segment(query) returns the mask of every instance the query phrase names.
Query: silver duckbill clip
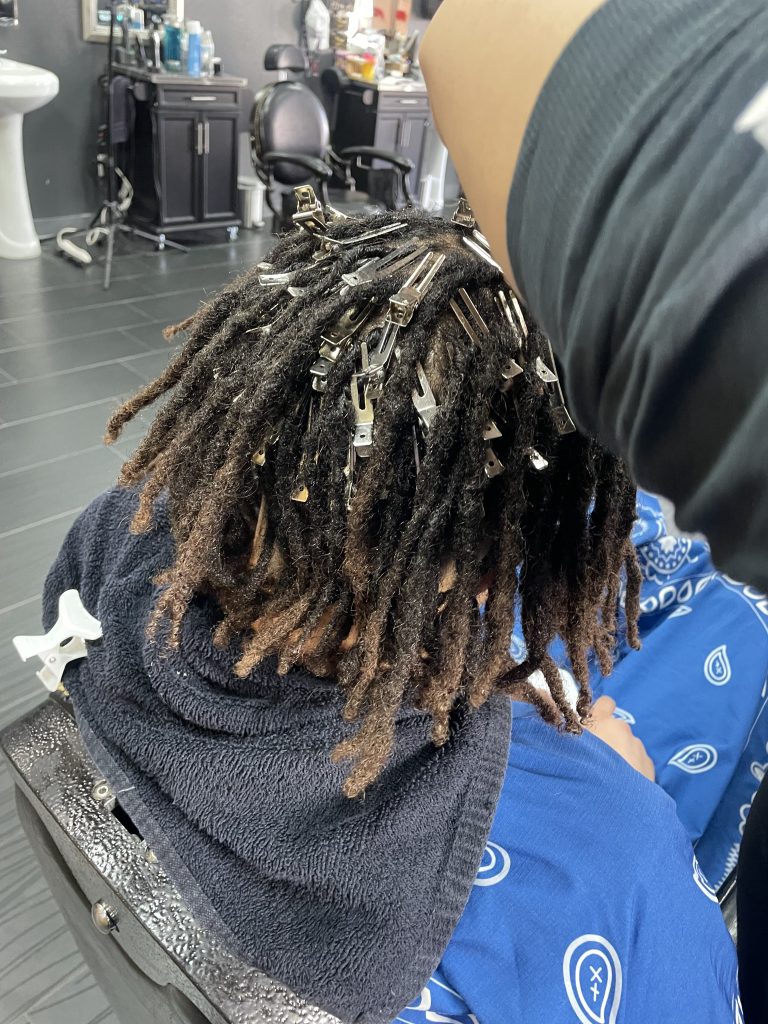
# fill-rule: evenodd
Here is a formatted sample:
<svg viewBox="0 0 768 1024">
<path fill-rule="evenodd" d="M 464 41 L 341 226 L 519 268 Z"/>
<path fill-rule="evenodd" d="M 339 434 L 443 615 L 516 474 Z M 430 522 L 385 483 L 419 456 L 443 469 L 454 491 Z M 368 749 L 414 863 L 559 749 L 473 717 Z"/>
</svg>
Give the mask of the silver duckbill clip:
<svg viewBox="0 0 768 1024">
<path fill-rule="evenodd" d="M 321 337 L 322 344 L 316 361 L 310 369 L 313 390 L 323 393 L 326 388 L 328 374 L 337 361 L 341 352 L 355 335 L 365 326 L 375 309 L 375 303 L 370 301 L 359 307 L 354 306 L 344 315 L 338 323 L 329 329 Z"/>
<path fill-rule="evenodd" d="M 324 209 L 314 190 L 311 186 L 304 185 L 295 188 L 294 193 L 297 204 L 297 211 L 293 216 L 293 222 L 297 227 L 315 236 L 325 235 L 327 228 L 327 222 Z"/>
<path fill-rule="evenodd" d="M 436 400 L 421 363 L 416 362 L 416 371 L 418 386 L 412 390 L 413 404 L 419 416 L 424 431 L 428 433 L 438 409 Z"/>
<path fill-rule="evenodd" d="M 476 221 L 473 210 L 466 198 L 462 196 L 459 201 L 457 208 L 450 222 L 472 232 L 476 227 Z"/>
<path fill-rule="evenodd" d="M 371 455 L 373 444 L 374 414 L 372 401 L 367 394 L 364 381 L 358 374 L 353 374 L 350 386 L 355 420 L 355 431 L 353 439 L 354 453 L 361 458 L 367 458 Z"/>
<path fill-rule="evenodd" d="M 390 298 L 389 305 L 384 328 L 376 345 L 370 353 L 370 376 L 383 375 L 394 351 L 396 339 L 400 329 L 408 326 L 445 260 L 445 255 L 428 252 L 400 290 Z"/>
</svg>

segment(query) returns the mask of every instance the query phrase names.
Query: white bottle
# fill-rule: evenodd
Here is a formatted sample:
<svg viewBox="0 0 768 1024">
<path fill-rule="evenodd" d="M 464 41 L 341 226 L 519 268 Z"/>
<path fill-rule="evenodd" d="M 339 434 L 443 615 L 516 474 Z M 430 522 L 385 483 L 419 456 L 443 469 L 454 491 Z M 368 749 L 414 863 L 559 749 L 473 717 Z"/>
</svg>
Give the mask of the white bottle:
<svg viewBox="0 0 768 1024">
<path fill-rule="evenodd" d="M 200 77 L 201 73 L 201 39 L 202 29 L 199 21 L 192 20 L 187 22 L 186 26 L 187 32 L 187 64 L 186 73 L 191 77 Z"/>
<path fill-rule="evenodd" d="M 201 40 L 201 49 L 200 59 L 201 67 L 201 74 L 209 77 L 213 75 L 213 62 L 215 54 L 215 48 L 213 36 L 210 30 L 206 30 L 202 33 Z"/>
</svg>

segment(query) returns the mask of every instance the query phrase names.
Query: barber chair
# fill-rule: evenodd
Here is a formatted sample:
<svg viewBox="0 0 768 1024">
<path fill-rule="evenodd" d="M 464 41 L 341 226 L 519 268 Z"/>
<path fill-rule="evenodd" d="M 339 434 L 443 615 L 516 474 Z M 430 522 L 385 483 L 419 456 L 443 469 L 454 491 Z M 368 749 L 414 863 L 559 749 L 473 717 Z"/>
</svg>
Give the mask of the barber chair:
<svg viewBox="0 0 768 1024">
<path fill-rule="evenodd" d="M 340 1024 L 335 1018 L 305 1003 L 292 992 L 237 958 L 195 921 L 174 886 L 104 780 L 84 748 L 69 703 L 57 694 L 0 733 L 0 745 L 10 764 L 20 819 L 44 876 L 85 961 L 122 1024 L 269 1024 Z"/>
<path fill-rule="evenodd" d="M 15 785 L 16 804 L 21 823 L 51 891 L 85 961 L 122 1024 L 334 1024 L 338 1019 L 313 1007 L 230 952 L 191 916 L 178 891 L 146 844 L 84 748 L 69 701 L 55 693 L 40 706 L 0 732 L 0 747 L 8 760 Z M 717 895 L 731 935 L 736 938 L 736 872 L 732 874 Z M 766 946 L 750 950 L 755 984 L 763 993 L 768 986 L 763 968 Z M 760 889 L 766 891 L 766 843 L 762 834 L 758 844 Z M 767 929 L 763 918 L 758 930 L 763 937 Z M 751 856 L 747 835 L 743 855 Z M 765 1019 L 747 1014 L 747 1022 Z M 760 790 L 768 799 L 768 786 Z"/>
<path fill-rule="evenodd" d="M 304 82 L 288 78 L 288 74 L 305 74 L 307 69 L 306 55 L 297 46 L 273 45 L 267 51 L 264 64 L 266 70 L 278 72 L 282 79 L 264 88 L 256 97 L 251 120 L 251 143 L 254 168 L 265 186 L 267 202 L 274 215 L 275 234 L 290 227 L 295 209 L 294 189 L 301 185 L 311 184 L 325 205 L 329 202 L 328 185 L 334 176 L 364 204 L 379 201 L 388 209 L 395 210 L 400 205 L 413 205 L 413 200 L 408 183 L 408 174 L 414 169 L 412 161 L 395 153 L 368 146 L 348 147 L 338 154 L 331 148 L 329 119 L 323 104 Z M 374 197 L 357 192 L 353 167 L 367 171 L 374 160 L 388 165 L 384 170 L 391 184 Z"/>
</svg>

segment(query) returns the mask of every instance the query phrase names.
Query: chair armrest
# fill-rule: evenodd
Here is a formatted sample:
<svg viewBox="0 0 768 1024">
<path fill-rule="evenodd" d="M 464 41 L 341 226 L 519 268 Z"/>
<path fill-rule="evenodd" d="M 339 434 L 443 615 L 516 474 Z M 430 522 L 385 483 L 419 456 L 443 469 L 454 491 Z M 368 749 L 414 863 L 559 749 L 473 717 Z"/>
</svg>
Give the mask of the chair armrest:
<svg viewBox="0 0 768 1024">
<path fill-rule="evenodd" d="M 303 168 L 320 179 L 328 179 L 332 177 L 333 171 L 331 167 L 319 158 L 306 155 L 278 151 L 274 151 L 261 155 L 260 160 L 263 165 L 268 168 L 280 163 L 289 163 Z"/>
<path fill-rule="evenodd" d="M 389 163 L 405 173 L 411 172 L 415 165 L 411 160 L 398 154 L 371 146 L 355 146 L 346 148 L 337 155 L 344 161 L 359 158 L 378 159 Z"/>
</svg>

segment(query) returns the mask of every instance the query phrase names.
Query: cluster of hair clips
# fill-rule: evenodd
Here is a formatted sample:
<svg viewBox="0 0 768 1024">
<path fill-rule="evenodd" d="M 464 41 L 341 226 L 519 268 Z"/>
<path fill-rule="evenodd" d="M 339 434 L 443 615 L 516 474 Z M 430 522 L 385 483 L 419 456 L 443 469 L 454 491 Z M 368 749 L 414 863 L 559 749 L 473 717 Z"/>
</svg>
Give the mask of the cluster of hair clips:
<svg viewBox="0 0 768 1024">
<path fill-rule="evenodd" d="M 307 415 L 307 429 L 311 428 L 316 403 L 327 388 L 329 375 L 343 353 L 356 349 L 356 363 L 349 382 L 349 396 L 353 419 L 345 473 L 348 505 L 355 493 L 358 467 L 373 453 L 377 402 L 381 399 L 393 360 L 399 358 L 398 338 L 408 328 L 446 260 L 445 254 L 430 250 L 429 243 L 413 239 L 383 256 L 362 259 L 356 267 L 342 276 L 339 294 L 350 297 L 350 306 L 340 320 L 323 333 L 310 373 L 313 392 Z M 312 261 L 319 268 L 336 254 L 401 233 L 408 225 L 400 220 L 350 237 L 336 238 L 327 232 L 330 225 L 347 217 L 331 207 L 322 205 L 311 186 L 301 186 L 295 190 L 297 205 L 294 224 L 318 240 Z M 508 392 L 528 365 L 529 330 L 518 297 L 501 284 L 494 297 L 496 309 L 514 334 L 518 352 L 504 365 L 498 390 Z M 416 364 L 412 397 L 414 410 L 413 439 L 416 472 L 420 468 L 421 450 L 440 408 L 421 362 Z M 562 389 L 550 345 L 548 362 L 536 355 L 531 368 L 550 394 L 553 421 L 560 435 L 576 430 L 565 406 Z M 472 344 L 482 349 L 492 331 L 467 290 L 461 287 L 449 303 L 450 311 Z M 502 273 L 466 199 L 462 198 L 451 222 L 461 231 L 463 245 L 475 256 Z M 405 283 L 391 294 L 383 308 L 380 300 L 354 301 L 354 293 L 360 286 L 388 279 L 409 270 Z M 280 272 L 267 263 L 258 266 L 260 285 L 298 297 L 306 291 L 294 284 L 296 272 Z M 485 475 L 492 479 L 505 471 L 492 443 L 504 437 L 498 424 L 490 417 L 483 431 Z M 309 497 L 301 464 L 293 499 L 305 503 Z M 550 463 L 537 449 L 528 449 L 531 467 L 543 472 Z M 270 330 L 286 313 L 279 300 L 273 304 L 274 321 L 259 330 Z M 254 454 L 255 465 L 264 465 L 266 450 Z M 367 327 L 366 339 L 356 342 Z"/>
</svg>

